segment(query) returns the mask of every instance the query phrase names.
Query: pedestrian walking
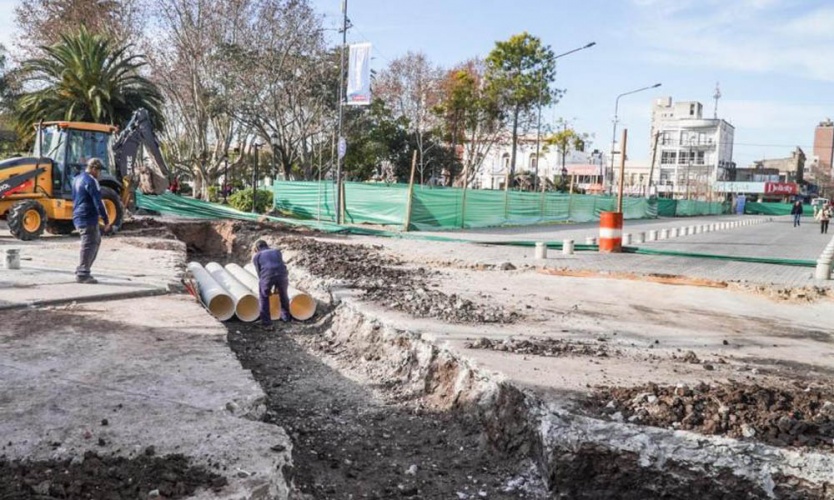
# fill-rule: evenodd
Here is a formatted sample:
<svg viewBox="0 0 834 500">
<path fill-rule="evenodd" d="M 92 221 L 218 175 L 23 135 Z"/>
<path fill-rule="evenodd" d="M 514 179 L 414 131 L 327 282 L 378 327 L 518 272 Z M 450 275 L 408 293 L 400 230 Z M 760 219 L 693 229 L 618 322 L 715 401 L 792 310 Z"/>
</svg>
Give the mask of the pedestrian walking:
<svg viewBox="0 0 834 500">
<path fill-rule="evenodd" d="M 800 226 L 801 218 L 802 212 L 803 214 L 803 209 L 801 201 L 796 201 L 792 207 L 791 212 L 793 219 L 793 226 L 796 227 Z"/>
<path fill-rule="evenodd" d="M 830 219 L 832 215 L 832 209 L 830 206 L 826 206 L 821 209 L 819 216 L 821 234 L 827 234 Z"/>
<path fill-rule="evenodd" d="M 289 310 L 288 283 L 288 272 L 281 253 L 279 249 L 271 249 L 265 241 L 259 239 L 255 246 L 256 252 L 252 260 L 253 265 L 258 273 L 259 283 L 259 294 L 260 316 L 261 325 L 266 329 L 272 329 L 272 321 L 270 311 L 270 296 L 275 293 L 279 295 L 281 306 L 281 321 L 286 322 L 290 320 Z"/>
<path fill-rule="evenodd" d="M 101 242 L 101 230 L 99 226 L 99 218 L 104 221 L 104 233 L 109 232 L 111 227 L 102 199 L 98 178 L 103 167 L 102 161 L 97 158 L 91 158 L 86 165 L 86 169 L 74 178 L 72 185 L 73 207 L 73 222 L 75 227 L 81 235 L 80 262 L 76 270 L 76 281 L 80 283 L 93 284 L 98 282 L 91 274 L 91 268 L 96 258 Z"/>
</svg>

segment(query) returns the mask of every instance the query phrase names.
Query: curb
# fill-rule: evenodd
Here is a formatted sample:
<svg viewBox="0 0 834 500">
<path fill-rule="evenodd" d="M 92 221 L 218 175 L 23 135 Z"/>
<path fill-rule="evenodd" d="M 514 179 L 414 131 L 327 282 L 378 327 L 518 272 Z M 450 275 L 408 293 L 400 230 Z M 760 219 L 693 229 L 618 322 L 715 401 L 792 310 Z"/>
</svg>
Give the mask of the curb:
<svg viewBox="0 0 834 500">
<path fill-rule="evenodd" d="M 168 289 L 156 288 L 147 289 L 109 294 L 93 295 L 87 297 L 65 298 L 59 299 L 41 300 L 19 303 L 0 305 L 0 311 L 4 311 L 31 308 L 46 307 L 76 303 L 82 303 L 99 302 L 121 300 L 166 295 L 172 292 Z"/>
</svg>

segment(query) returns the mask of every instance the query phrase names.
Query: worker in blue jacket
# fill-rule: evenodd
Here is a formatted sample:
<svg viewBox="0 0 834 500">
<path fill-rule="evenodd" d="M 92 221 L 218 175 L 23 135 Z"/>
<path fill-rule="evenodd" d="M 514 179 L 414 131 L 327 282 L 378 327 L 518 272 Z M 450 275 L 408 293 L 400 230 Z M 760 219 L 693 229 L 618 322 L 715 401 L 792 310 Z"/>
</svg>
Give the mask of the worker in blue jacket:
<svg viewBox="0 0 834 500">
<path fill-rule="evenodd" d="M 87 162 L 86 169 L 74 178 L 72 184 L 73 208 L 73 222 L 75 227 L 81 235 L 80 263 L 76 270 L 76 281 L 80 283 L 94 284 L 98 281 L 91 275 L 91 268 L 96 258 L 101 242 L 101 230 L 99 226 L 99 218 L 104 221 L 103 233 L 109 233 L 111 226 L 102 199 L 98 178 L 103 167 L 102 161 L 97 158 L 92 158 Z"/>
<path fill-rule="evenodd" d="M 259 300 L 261 325 L 268 329 L 272 328 L 269 299 L 272 294 L 277 292 L 280 298 L 281 308 L 281 321 L 290 321 L 288 289 L 288 272 L 281 252 L 277 249 L 271 249 L 265 241 L 259 240 L 256 244 L 256 253 L 253 257 L 252 262 L 258 274 L 259 280 Z"/>
</svg>

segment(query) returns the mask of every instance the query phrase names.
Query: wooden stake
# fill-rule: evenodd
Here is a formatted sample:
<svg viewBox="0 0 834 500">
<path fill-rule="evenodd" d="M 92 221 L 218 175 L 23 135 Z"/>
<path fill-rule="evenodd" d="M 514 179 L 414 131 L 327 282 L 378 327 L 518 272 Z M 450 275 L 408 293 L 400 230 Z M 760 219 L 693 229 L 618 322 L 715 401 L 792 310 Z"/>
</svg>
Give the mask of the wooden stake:
<svg viewBox="0 0 834 500">
<path fill-rule="evenodd" d="M 461 215 L 461 229 L 465 228 L 465 222 L 466 200 L 466 193 L 468 182 L 468 163 L 464 167 L 463 178 Z"/>
<path fill-rule="evenodd" d="M 411 220 L 412 212 L 413 192 L 415 173 L 416 169 L 417 155 L 416 149 L 413 154 L 410 177 L 405 218 L 403 230 L 407 232 L 409 229 Z"/>
</svg>

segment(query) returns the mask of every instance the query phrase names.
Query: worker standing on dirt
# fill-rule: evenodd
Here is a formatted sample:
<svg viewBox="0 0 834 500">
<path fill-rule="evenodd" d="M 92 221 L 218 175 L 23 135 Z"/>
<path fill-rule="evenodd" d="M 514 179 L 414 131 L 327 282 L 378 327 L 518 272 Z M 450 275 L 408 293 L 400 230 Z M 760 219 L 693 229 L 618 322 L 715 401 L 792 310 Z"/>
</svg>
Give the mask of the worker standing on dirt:
<svg viewBox="0 0 834 500">
<path fill-rule="evenodd" d="M 101 160 L 97 158 L 91 158 L 86 165 L 86 170 L 74 178 L 72 184 L 73 206 L 73 222 L 81 237 L 80 263 L 76 271 L 76 281 L 80 283 L 94 284 L 98 281 L 91 276 L 91 268 L 97 256 L 101 241 L 101 230 L 99 226 L 99 218 L 104 220 L 104 233 L 109 232 L 111 226 L 106 210 L 103 204 L 98 178 L 103 167 Z"/>
<path fill-rule="evenodd" d="M 281 252 L 277 249 L 271 249 L 265 241 L 260 240 L 255 244 L 256 252 L 252 260 L 253 265 L 258 273 L 259 281 L 259 300 L 261 325 L 267 329 L 272 329 L 272 323 L 270 309 L 270 296 L 277 290 L 281 305 L 281 321 L 286 322 L 290 320 L 289 310 L 288 283 L 288 272 Z"/>
</svg>

